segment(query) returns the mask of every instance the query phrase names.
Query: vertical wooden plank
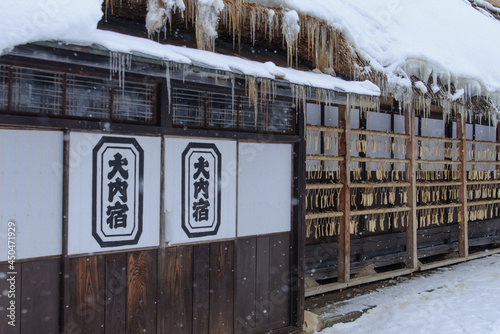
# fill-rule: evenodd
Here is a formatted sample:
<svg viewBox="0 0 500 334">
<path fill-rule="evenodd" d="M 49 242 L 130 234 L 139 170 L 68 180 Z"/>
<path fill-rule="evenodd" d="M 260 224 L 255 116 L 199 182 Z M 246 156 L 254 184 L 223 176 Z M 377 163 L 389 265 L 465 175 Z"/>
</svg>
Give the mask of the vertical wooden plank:
<svg viewBox="0 0 500 334">
<path fill-rule="evenodd" d="M 409 109 L 404 111 L 405 123 L 405 134 L 410 135 L 410 138 L 406 140 L 406 158 L 410 161 L 405 165 L 406 181 L 410 183 L 408 190 L 408 204 L 410 208 L 406 230 L 406 267 L 409 268 L 416 269 L 418 265 L 417 246 L 417 202 L 416 193 L 417 189 L 416 178 L 416 167 L 417 169 L 416 152 L 415 125 L 414 126 L 415 116 L 415 110 L 412 103 L 410 104 Z"/>
<path fill-rule="evenodd" d="M 30 261 L 22 264 L 22 315 L 20 311 L 21 328 L 24 333 L 59 333 L 60 280 L 61 264 L 60 259 L 50 259 L 52 260 Z"/>
<path fill-rule="evenodd" d="M 64 326 L 65 333 L 104 333 L 105 290 L 104 287 L 104 262 L 102 256 L 88 256 L 69 259 L 69 303 L 64 307 L 68 309 L 66 322 Z"/>
<path fill-rule="evenodd" d="M 290 312 L 291 306 L 290 301 L 290 241 L 289 234 L 270 235 L 269 253 L 270 257 L 270 273 L 269 278 L 270 292 L 269 299 L 271 303 L 269 314 L 269 323 L 274 324 L 280 323 L 283 327 L 290 324 Z M 277 324 L 274 328 L 279 328 Z"/>
<path fill-rule="evenodd" d="M 127 273 L 127 323 L 126 325 L 127 333 L 156 333 L 157 279 L 157 269 L 156 264 L 157 250 L 151 250 L 149 251 L 140 251 L 128 253 Z"/>
<path fill-rule="evenodd" d="M 210 245 L 208 244 L 193 245 L 193 300 L 192 304 L 193 312 L 193 325 L 192 333 L 209 334 L 209 316 L 210 282 Z"/>
<path fill-rule="evenodd" d="M 8 264 L 0 264 L 0 333 L 11 334 L 16 334 L 21 333 L 21 313 L 22 307 L 21 303 L 22 283 L 22 264 L 16 264 L 15 267 L 17 273 L 15 276 L 15 289 L 11 289 L 11 282 L 14 283 L 14 280 L 8 281 L 12 276 L 7 273 L 11 272 Z M 8 309 L 13 309 L 14 314 Z M 15 302 L 11 307 L 11 301 Z M 11 318 L 6 316 L 12 314 Z M 8 325 L 10 321 L 12 325 Z"/>
<path fill-rule="evenodd" d="M 338 281 L 343 283 L 350 281 L 350 221 L 351 217 L 350 188 L 350 165 L 351 161 L 350 156 L 351 136 L 350 113 L 350 107 L 349 94 L 347 100 L 347 106 L 339 105 L 339 127 L 343 128 L 345 131 L 340 133 L 339 144 L 339 156 L 343 158 L 343 163 L 340 164 L 340 179 L 343 184 L 343 187 L 340 193 L 340 207 L 342 208 L 344 216 L 340 219 L 338 241 Z"/>
<path fill-rule="evenodd" d="M 233 274 L 234 264 L 234 243 L 231 241 L 216 243 L 211 244 L 210 257 L 210 298 L 209 333 L 214 334 L 229 334 L 233 333 L 234 313 L 234 278 Z"/>
<path fill-rule="evenodd" d="M 269 307 L 270 303 L 269 298 L 269 237 L 265 236 L 257 237 L 256 264 L 257 267 L 256 272 L 256 327 L 269 324 Z"/>
<path fill-rule="evenodd" d="M 105 272 L 106 292 L 105 333 L 108 334 L 115 333 L 117 334 L 126 333 L 126 322 L 127 316 L 126 312 L 127 288 L 127 253 L 119 253 L 117 254 L 110 254 L 105 256 Z"/>
<path fill-rule="evenodd" d="M 237 271 L 236 282 L 236 333 L 245 333 L 255 328 L 256 322 L 256 281 L 257 259 L 257 240 L 256 236 L 251 238 L 239 239 L 237 243 L 236 260 Z"/>
<path fill-rule="evenodd" d="M 461 218 L 458 225 L 459 229 L 458 233 L 459 245 L 459 255 L 462 257 L 467 257 L 469 252 L 468 241 L 468 219 L 467 196 L 467 162 L 466 129 L 466 125 L 465 116 L 457 112 L 457 138 L 461 140 L 459 144 L 459 160 L 461 164 L 459 165 L 460 175 L 460 184 L 458 193 L 460 206 L 459 211 Z"/>
<path fill-rule="evenodd" d="M 165 304 L 165 313 L 159 316 L 165 317 L 165 326 L 162 333 L 183 334 L 192 332 L 193 316 L 193 283 L 192 270 L 193 266 L 192 253 L 192 246 L 166 247 L 166 277 L 159 279 L 164 279 L 166 283 L 165 295 L 163 301 Z"/>
<path fill-rule="evenodd" d="M 167 256 L 167 248 L 161 246 L 158 250 L 158 283 L 157 285 L 158 289 L 157 294 L 158 294 L 157 317 L 157 328 L 159 333 L 164 333 L 166 328 L 167 320 L 167 295 L 168 283 L 166 279 L 167 275 L 166 274 L 168 265 Z"/>
</svg>

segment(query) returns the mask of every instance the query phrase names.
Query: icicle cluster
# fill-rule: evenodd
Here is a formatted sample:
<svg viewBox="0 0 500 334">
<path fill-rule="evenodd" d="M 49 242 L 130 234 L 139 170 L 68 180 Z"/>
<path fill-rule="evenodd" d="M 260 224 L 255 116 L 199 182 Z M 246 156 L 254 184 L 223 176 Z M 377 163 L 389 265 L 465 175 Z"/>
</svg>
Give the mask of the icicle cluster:
<svg viewBox="0 0 500 334">
<path fill-rule="evenodd" d="M 128 54 L 124 54 L 116 52 L 111 52 L 109 57 L 110 61 L 110 81 L 114 75 L 118 72 L 118 80 L 120 88 L 124 87 L 125 81 L 125 74 L 126 70 L 130 70 L 132 62 L 132 55 Z"/>
</svg>

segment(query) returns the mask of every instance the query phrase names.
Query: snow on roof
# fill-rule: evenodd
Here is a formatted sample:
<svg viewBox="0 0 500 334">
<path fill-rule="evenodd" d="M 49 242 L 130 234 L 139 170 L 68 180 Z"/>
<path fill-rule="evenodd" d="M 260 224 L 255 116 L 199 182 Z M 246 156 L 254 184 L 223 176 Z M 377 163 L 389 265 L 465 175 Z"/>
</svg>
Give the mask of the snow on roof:
<svg viewBox="0 0 500 334">
<path fill-rule="evenodd" d="M 0 39 L 0 55 L 9 51 L 15 46 L 38 41 L 55 40 L 78 45 L 99 45 L 113 52 L 117 52 L 144 55 L 178 63 L 187 64 L 263 78 L 284 80 L 294 84 L 309 86 L 318 88 L 363 95 L 380 96 L 380 89 L 370 81 L 347 81 L 321 73 L 307 72 L 278 67 L 270 62 L 262 63 L 231 56 L 222 55 L 200 50 L 169 45 L 163 45 L 150 40 L 97 29 L 97 25 L 102 16 L 102 0 L 26 0 L 20 1 L 8 0 L 0 2 L 0 36 L 7 36 Z"/>
<path fill-rule="evenodd" d="M 388 92 L 399 98 L 404 92 L 411 93 L 412 75 L 425 85 L 431 77 L 432 91 L 436 91 L 438 78 L 443 85 L 454 84 L 456 92 L 463 90 L 463 98 L 479 95 L 490 96 L 500 105 L 500 69 L 496 56 L 500 50 L 500 22 L 483 10 L 476 10 L 468 0 L 422 0 L 418 1 L 402 0 L 360 0 L 356 1 L 340 0 L 246 0 L 259 5 L 281 8 L 292 16 L 293 12 L 317 18 L 341 32 L 350 44 L 372 69 L 386 75 Z M 0 39 L 0 54 L 16 45 L 43 40 L 56 40 L 86 45 L 99 44 L 112 51 L 145 54 L 176 62 L 192 64 L 266 78 L 280 77 L 292 83 L 369 95 L 380 95 L 380 90 L 370 82 L 347 82 L 325 75 L 275 67 L 234 57 L 224 56 L 197 50 L 161 45 L 155 42 L 109 32 L 97 31 L 96 26 L 102 15 L 101 8 L 102 0 L 27 0 L 21 1 L 5 0 L 0 3 L 0 34 L 7 37 Z M 473 0 L 475 4 L 486 6 L 485 0 Z M 275 75 L 274 70 L 287 75 Z M 216 0 L 206 0 L 206 4 Z"/>
<path fill-rule="evenodd" d="M 500 101 L 500 67 L 498 63 L 498 55 L 500 51 L 500 22 L 491 16 L 473 8 L 468 0 L 421 0 L 417 1 L 405 0 L 360 0 L 356 1 L 342 0 L 248 0 L 261 6 L 288 8 L 323 21 L 343 33 L 350 44 L 370 65 L 373 69 L 386 75 L 390 84 L 397 88 L 402 86 L 411 87 L 411 75 L 415 76 L 427 83 L 427 78 L 440 79 L 443 84 L 453 83 L 457 90 L 464 89 L 466 96 L 485 95 Z M 473 0 L 477 3 L 485 1 Z"/>
</svg>

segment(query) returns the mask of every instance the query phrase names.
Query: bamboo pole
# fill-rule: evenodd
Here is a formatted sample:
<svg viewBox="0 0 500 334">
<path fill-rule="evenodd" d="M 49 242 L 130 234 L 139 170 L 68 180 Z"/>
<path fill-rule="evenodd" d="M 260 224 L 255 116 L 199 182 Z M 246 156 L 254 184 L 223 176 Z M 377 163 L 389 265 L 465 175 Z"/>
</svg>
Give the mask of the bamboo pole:
<svg viewBox="0 0 500 334">
<path fill-rule="evenodd" d="M 500 161 L 495 161 L 491 160 L 493 161 L 467 161 L 467 164 L 474 165 L 500 165 Z"/>
<path fill-rule="evenodd" d="M 463 183 L 459 182 L 418 182 L 417 185 L 417 187 L 424 187 L 441 186 L 459 186 Z"/>
<path fill-rule="evenodd" d="M 306 190 L 319 189 L 331 189 L 342 188 L 343 186 L 343 184 L 337 184 L 332 183 L 328 184 L 307 184 L 306 186 Z"/>
<path fill-rule="evenodd" d="M 488 181 L 468 181 L 467 184 L 468 186 L 479 185 L 485 185 L 496 184 L 500 184 L 500 180 L 490 180 Z"/>
<path fill-rule="evenodd" d="M 468 202 L 467 204 L 470 208 L 470 206 L 487 205 L 492 204 L 496 204 L 500 203 L 500 200 L 484 200 L 486 201 L 482 201 Z"/>
<path fill-rule="evenodd" d="M 459 150 L 460 172 L 460 183 L 458 195 L 460 205 L 461 203 L 459 214 L 462 215 L 458 225 L 459 229 L 459 255 L 462 257 L 467 257 L 469 252 L 468 245 L 468 219 L 467 196 L 467 159 L 466 154 L 467 150 L 466 131 L 466 125 L 465 116 L 457 112 L 457 138 L 460 138 Z"/>
<path fill-rule="evenodd" d="M 382 158 L 378 158 L 360 157 L 353 157 L 352 156 L 351 161 L 361 162 L 365 162 L 384 163 L 408 163 L 411 162 L 407 159 L 398 159 Z"/>
<path fill-rule="evenodd" d="M 359 129 L 352 129 L 351 132 L 353 134 L 369 135 L 378 136 L 383 136 L 395 138 L 402 138 L 409 139 L 409 135 L 405 134 L 400 134 L 387 132 L 371 130 Z"/>
<path fill-rule="evenodd" d="M 459 161 L 455 161 L 437 160 L 426 160 L 420 159 L 416 161 L 417 163 L 428 164 L 444 164 L 455 165 L 459 165 L 462 163 Z"/>
<path fill-rule="evenodd" d="M 408 182 L 391 182 L 387 183 L 351 183 L 351 188 L 368 188 L 395 187 L 408 187 L 412 184 Z"/>
<path fill-rule="evenodd" d="M 340 212 L 330 211 L 332 212 L 313 213 L 306 214 L 305 220 L 309 220 L 323 218 L 329 218 L 338 217 L 342 217 L 344 213 Z"/>
<path fill-rule="evenodd" d="M 329 132 L 343 132 L 343 129 L 339 127 L 320 126 L 316 125 L 307 125 L 306 130 L 316 131 Z"/>
<path fill-rule="evenodd" d="M 313 160 L 330 161 L 343 161 L 344 159 L 343 157 L 339 156 L 328 156 L 317 154 L 315 155 L 308 155 L 306 156 L 306 160 Z"/>
<path fill-rule="evenodd" d="M 458 139 L 443 138 L 435 137 L 429 137 L 419 136 L 415 136 L 415 140 L 428 141 L 446 142 L 449 143 L 460 143 L 460 140 Z"/>
<path fill-rule="evenodd" d="M 354 216 L 364 215 L 377 214 L 381 214 L 397 212 L 402 212 L 411 211 L 411 207 L 405 207 L 386 208 L 380 209 L 375 209 L 359 210 L 351 211 L 351 215 Z"/>
<path fill-rule="evenodd" d="M 347 95 L 347 106 L 339 105 L 338 117 L 339 119 L 339 127 L 343 128 L 344 132 L 340 133 L 339 144 L 339 156 L 344 157 L 344 163 L 340 165 L 340 179 L 344 186 L 341 191 L 341 195 L 340 208 L 342 208 L 344 212 L 344 216 L 339 225 L 338 246 L 338 281 L 344 283 L 349 282 L 350 278 L 350 220 L 351 216 L 350 209 L 351 204 L 350 201 L 350 152 L 349 150 L 351 145 L 350 120 L 350 95 Z"/>
<path fill-rule="evenodd" d="M 418 205 L 417 210 L 426 210 L 446 208 L 453 208 L 460 207 L 463 205 L 460 203 L 451 203 L 447 204 L 442 204 L 423 206 L 419 206 Z"/>
<path fill-rule="evenodd" d="M 467 144 L 478 144 L 485 145 L 500 146 L 500 142 L 481 141 L 479 140 L 466 140 Z"/>
<path fill-rule="evenodd" d="M 418 266 L 417 241 L 417 230 L 418 224 L 416 211 L 417 205 L 416 190 L 417 192 L 416 179 L 417 181 L 416 172 L 417 165 L 416 162 L 416 149 L 415 110 L 412 102 L 408 110 L 404 110 L 405 118 L 405 133 L 410 135 L 410 139 L 406 141 L 406 158 L 411 162 L 405 166 L 406 170 L 406 181 L 410 183 L 410 187 L 408 193 L 408 204 L 410 209 L 410 213 L 408 219 L 408 223 L 406 229 L 406 267 L 412 269 L 416 269 Z"/>
</svg>

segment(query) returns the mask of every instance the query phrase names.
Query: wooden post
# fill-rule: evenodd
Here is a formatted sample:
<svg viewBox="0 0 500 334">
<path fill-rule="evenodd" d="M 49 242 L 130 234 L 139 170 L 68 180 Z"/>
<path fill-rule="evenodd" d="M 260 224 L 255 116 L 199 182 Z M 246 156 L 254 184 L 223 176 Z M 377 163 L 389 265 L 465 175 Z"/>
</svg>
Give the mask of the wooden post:
<svg viewBox="0 0 500 334">
<path fill-rule="evenodd" d="M 467 196 L 467 157 L 466 134 L 466 127 L 465 116 L 457 112 L 456 116 L 457 122 L 457 138 L 461 140 L 459 144 L 459 160 L 461 164 L 459 165 L 460 175 L 460 180 L 461 184 L 458 191 L 459 197 L 459 202 L 461 205 L 459 209 L 459 214 L 461 218 L 458 225 L 459 229 L 459 233 L 458 237 L 459 241 L 459 253 L 460 257 L 467 257 L 469 252 L 468 245 L 468 219 Z"/>
<path fill-rule="evenodd" d="M 500 143 L 500 124 L 497 124 L 497 143 Z M 500 161 L 500 145 L 497 145 L 496 148 L 497 156 L 495 160 Z M 496 168 L 496 172 L 497 174 L 500 173 L 500 165 L 497 165 Z M 496 178 L 496 175 L 495 176 Z"/>
<path fill-rule="evenodd" d="M 306 226 L 305 222 L 306 210 L 305 206 L 306 192 L 306 124 L 305 117 L 306 109 L 298 111 L 298 135 L 301 141 L 294 144 L 293 173 L 294 173 L 293 190 L 293 197 L 299 199 L 299 205 L 293 206 L 293 213 L 294 227 L 291 233 L 291 245 L 293 245 L 291 252 L 291 277 L 292 282 L 297 282 L 297 286 L 291 288 L 291 297 L 292 304 L 291 321 L 292 325 L 297 326 L 302 328 L 304 320 L 304 314 L 305 292 L 304 288 L 305 266 L 305 262 Z"/>
<path fill-rule="evenodd" d="M 340 133 L 339 144 L 339 156 L 345 160 L 340 165 L 340 179 L 343 184 L 341 192 L 340 207 L 343 211 L 343 217 L 340 221 L 338 240 L 338 281 L 345 283 L 349 281 L 350 277 L 350 220 L 351 216 L 350 211 L 350 161 L 351 134 L 350 131 L 350 100 L 348 94 L 347 99 L 347 106 L 340 105 L 338 114 L 339 120 L 339 127 L 344 129 L 344 132 Z"/>
<path fill-rule="evenodd" d="M 416 180 L 416 153 L 415 122 L 415 110 L 412 103 L 407 111 L 405 109 L 405 133 L 411 136 L 406 142 L 406 159 L 410 161 L 406 165 L 406 181 L 410 183 L 408 191 L 408 204 L 410 208 L 406 230 L 406 268 L 416 269 L 418 265 L 417 246 L 417 202 L 416 193 L 417 189 Z"/>
<path fill-rule="evenodd" d="M 62 275 L 60 291 L 61 300 L 60 315 L 61 332 L 66 332 L 69 320 L 68 319 L 68 309 L 64 306 L 69 305 L 70 291 L 70 265 L 68 255 L 68 235 L 69 191 L 69 180 L 70 158 L 70 131 L 66 129 L 64 130 L 63 157 L 63 204 L 62 213 L 63 215 L 62 220 L 63 224 L 62 233 L 62 261 L 61 266 Z"/>
</svg>

